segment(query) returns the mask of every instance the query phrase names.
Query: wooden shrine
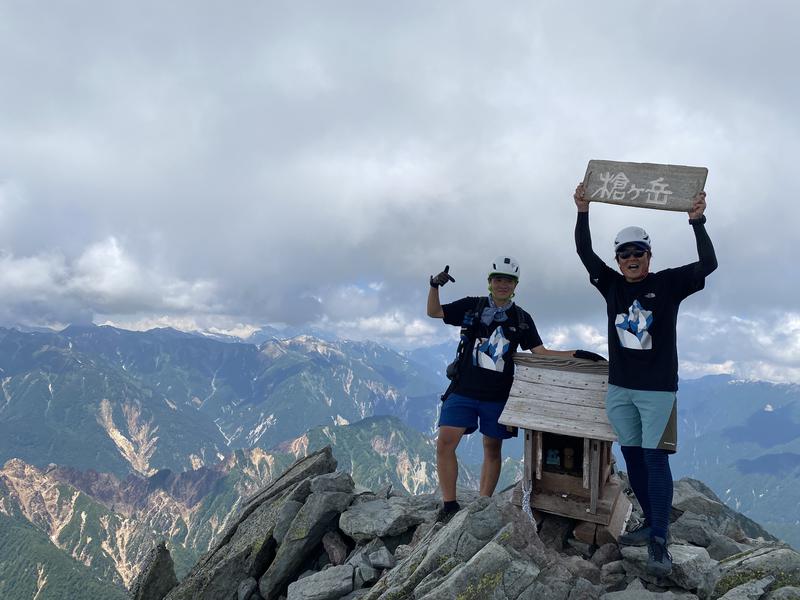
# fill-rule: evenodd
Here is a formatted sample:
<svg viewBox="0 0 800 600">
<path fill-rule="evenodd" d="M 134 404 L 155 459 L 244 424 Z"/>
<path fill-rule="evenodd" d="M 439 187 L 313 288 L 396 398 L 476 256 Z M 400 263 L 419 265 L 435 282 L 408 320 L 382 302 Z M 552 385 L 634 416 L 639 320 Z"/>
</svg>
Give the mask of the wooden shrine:
<svg viewBox="0 0 800 600">
<path fill-rule="evenodd" d="M 521 506 L 524 486 L 531 491 L 530 499 L 531 507 L 539 511 L 563 516 L 584 522 L 575 529 L 576 538 L 589 543 L 600 543 L 616 539 L 624 530 L 632 508 L 615 471 L 611 447 L 616 438 L 605 413 L 605 398 L 608 382 L 608 363 L 585 360 L 517 353 L 515 357 L 515 377 L 511 392 L 499 422 L 509 427 L 516 427 L 524 432 L 524 467 L 523 478 L 514 491 L 513 502 Z"/>
</svg>

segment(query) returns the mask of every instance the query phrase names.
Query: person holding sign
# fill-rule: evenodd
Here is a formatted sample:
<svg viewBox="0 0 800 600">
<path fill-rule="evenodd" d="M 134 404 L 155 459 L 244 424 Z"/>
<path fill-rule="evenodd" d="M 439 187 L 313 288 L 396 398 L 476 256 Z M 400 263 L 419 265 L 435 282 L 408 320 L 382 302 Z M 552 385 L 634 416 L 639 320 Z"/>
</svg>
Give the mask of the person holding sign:
<svg viewBox="0 0 800 600">
<path fill-rule="evenodd" d="M 458 468 L 456 449 L 462 437 L 478 430 L 483 434 L 483 460 L 480 479 L 480 494 L 487 497 L 493 494 L 500 475 L 502 442 L 513 435 L 498 422 L 512 387 L 514 370 L 513 355 L 519 347 L 540 355 L 564 356 L 594 360 L 606 360 L 599 355 L 585 351 L 558 351 L 545 348 L 531 316 L 513 302 L 520 271 L 519 262 L 511 256 L 499 256 L 488 271 L 488 297 L 467 297 L 444 305 L 440 304 L 439 287 L 456 280 L 449 274 L 449 266 L 436 276 L 431 276 L 427 305 L 427 316 L 442 319 L 447 324 L 461 327 L 461 336 L 456 359 L 447 369 L 451 383 L 444 395 L 438 426 L 437 453 L 437 469 L 443 501 L 438 520 L 446 521 L 460 509 L 456 496 Z"/>
<path fill-rule="evenodd" d="M 619 543 L 630 545 L 648 545 L 649 557 L 647 569 L 651 574 L 665 576 L 671 572 L 672 560 L 667 548 L 668 526 L 673 493 L 673 484 L 668 457 L 677 450 L 677 414 L 678 364 L 676 338 L 676 325 L 679 306 L 683 299 L 705 287 L 705 278 L 718 267 L 712 243 L 705 229 L 706 194 L 702 191 L 696 194 L 688 214 L 697 245 L 698 261 L 680 267 L 651 272 L 652 245 L 650 237 L 642 228 L 633 226 L 622 229 L 613 241 L 618 272 L 607 265 L 593 252 L 589 224 L 589 204 L 583 184 L 579 184 L 573 196 L 578 211 L 575 232 L 576 251 L 589 274 L 590 281 L 605 298 L 607 306 L 609 361 L 609 380 L 606 408 L 609 420 L 617 435 L 626 464 L 631 486 L 644 512 L 645 521 L 639 528 L 620 536 Z"/>
</svg>

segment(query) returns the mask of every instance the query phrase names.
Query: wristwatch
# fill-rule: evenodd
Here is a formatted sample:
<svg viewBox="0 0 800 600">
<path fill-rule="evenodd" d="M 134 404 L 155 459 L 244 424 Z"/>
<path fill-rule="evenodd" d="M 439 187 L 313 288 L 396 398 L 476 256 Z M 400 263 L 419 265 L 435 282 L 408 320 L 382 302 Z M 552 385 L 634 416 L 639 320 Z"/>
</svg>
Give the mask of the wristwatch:
<svg viewBox="0 0 800 600">
<path fill-rule="evenodd" d="M 707 220 L 705 214 L 704 214 L 697 218 L 690 218 L 689 220 L 689 224 L 692 225 L 700 225 L 705 224 Z"/>
</svg>

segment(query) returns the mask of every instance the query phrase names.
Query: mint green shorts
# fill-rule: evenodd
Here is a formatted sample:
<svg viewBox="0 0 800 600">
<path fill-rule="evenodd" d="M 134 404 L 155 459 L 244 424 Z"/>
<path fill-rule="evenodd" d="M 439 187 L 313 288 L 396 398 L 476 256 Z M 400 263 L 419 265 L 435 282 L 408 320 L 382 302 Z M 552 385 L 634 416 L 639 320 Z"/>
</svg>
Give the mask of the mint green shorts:
<svg viewBox="0 0 800 600">
<path fill-rule="evenodd" d="M 606 411 L 610 422 L 619 440 L 620 446 L 635 446 L 652 449 L 662 449 L 672 453 L 677 452 L 677 408 L 675 392 L 635 390 L 609 384 L 606 400 Z"/>
</svg>

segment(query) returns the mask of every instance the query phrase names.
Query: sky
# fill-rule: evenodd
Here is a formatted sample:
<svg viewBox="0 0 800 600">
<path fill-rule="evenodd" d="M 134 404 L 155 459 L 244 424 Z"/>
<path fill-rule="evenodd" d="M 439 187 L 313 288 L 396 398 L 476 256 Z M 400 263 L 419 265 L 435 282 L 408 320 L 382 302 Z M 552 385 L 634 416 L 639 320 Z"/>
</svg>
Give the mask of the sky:
<svg viewBox="0 0 800 600">
<path fill-rule="evenodd" d="M 800 115 L 797 108 L 800 5 L 792 1 L 538 2 L 147 2 L 33 2 L 0 0 L 0 326 L 56 326 L 92 322 L 136 329 L 164 326 L 246 335 L 266 323 L 328 330 L 340 336 L 412 348 L 453 340 L 457 331 L 425 316 L 428 277 L 448 265 L 456 281 L 442 289 L 443 302 L 485 292 L 487 268 L 496 255 L 510 254 L 522 264 L 516 301 L 531 313 L 548 348 L 583 348 L 605 353 L 605 307 L 575 255 L 573 191 L 591 159 L 707 166 L 708 225 L 720 265 L 703 290 L 683 302 L 678 330 L 682 378 L 725 372 L 740 378 L 800 383 L 800 279 L 794 254 L 800 219 L 794 184 L 800 147 Z M 612 236 L 625 225 L 641 225 L 653 238 L 653 270 L 696 261 L 695 241 L 685 213 L 593 204 L 590 216 L 595 251 L 613 265 Z"/>
</svg>

